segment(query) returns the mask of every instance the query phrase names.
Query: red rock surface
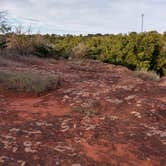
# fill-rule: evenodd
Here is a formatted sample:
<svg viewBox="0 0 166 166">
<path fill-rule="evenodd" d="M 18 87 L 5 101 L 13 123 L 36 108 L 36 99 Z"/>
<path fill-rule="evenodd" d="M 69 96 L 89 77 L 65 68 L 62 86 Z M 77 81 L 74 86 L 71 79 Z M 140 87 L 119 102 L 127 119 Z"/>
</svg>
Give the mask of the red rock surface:
<svg viewBox="0 0 166 166">
<path fill-rule="evenodd" d="M 58 89 L 39 97 L 23 96 L 6 92 L 0 94 L 0 165 L 5 166 L 87 166 L 166 166 L 166 87 L 162 84 L 158 82 L 144 81 L 136 77 L 133 72 L 123 67 L 105 64 L 94 61 L 67 61 L 61 60 L 57 61 L 43 60 L 24 60 L 17 62 L 3 59 L 0 63 L 0 70 L 23 71 L 31 71 L 45 73 L 60 74 L 63 79 L 62 84 Z"/>
</svg>

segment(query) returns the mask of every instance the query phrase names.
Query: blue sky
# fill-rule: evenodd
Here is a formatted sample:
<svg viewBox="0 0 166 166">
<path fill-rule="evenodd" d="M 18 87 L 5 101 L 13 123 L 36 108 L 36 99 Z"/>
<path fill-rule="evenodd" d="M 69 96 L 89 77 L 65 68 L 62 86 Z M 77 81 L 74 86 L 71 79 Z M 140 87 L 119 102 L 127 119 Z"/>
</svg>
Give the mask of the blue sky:
<svg viewBox="0 0 166 166">
<path fill-rule="evenodd" d="M 13 26 L 22 25 L 24 28 L 31 25 L 33 32 L 64 34 L 68 33 L 73 34 L 103 33 L 126 33 L 134 31 L 140 32 L 141 28 L 141 13 L 145 13 L 145 20 L 144 27 L 146 31 L 152 30 L 156 30 L 160 32 L 166 31 L 166 0 L 0 0 L 0 10 L 7 10 L 9 14 L 10 21 Z"/>
</svg>

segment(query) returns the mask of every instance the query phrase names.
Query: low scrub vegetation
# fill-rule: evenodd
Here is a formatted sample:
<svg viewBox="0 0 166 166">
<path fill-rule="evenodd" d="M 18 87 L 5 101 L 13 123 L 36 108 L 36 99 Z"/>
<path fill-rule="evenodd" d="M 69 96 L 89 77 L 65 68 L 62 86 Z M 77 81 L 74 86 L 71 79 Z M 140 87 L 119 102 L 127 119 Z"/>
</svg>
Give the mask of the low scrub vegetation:
<svg viewBox="0 0 166 166">
<path fill-rule="evenodd" d="M 15 34 L 11 34 L 7 39 L 7 47 L 10 52 L 14 54 L 17 54 L 25 56 L 35 55 L 36 56 L 45 58 L 46 57 L 51 57 L 54 53 L 53 46 L 49 41 L 45 39 L 40 35 L 33 35 Z"/>
<path fill-rule="evenodd" d="M 47 76 L 39 74 L 40 73 L 36 73 L 18 72 L 12 72 L 0 71 L 0 83 L 5 89 L 6 90 L 10 90 L 16 92 L 26 93 L 38 95 L 42 94 L 49 91 L 50 90 L 55 88 L 60 84 L 60 80 L 59 76 L 55 75 L 47 75 Z"/>
<path fill-rule="evenodd" d="M 82 59 L 86 58 L 87 54 L 87 49 L 85 45 L 86 44 L 80 43 L 78 45 L 73 48 L 72 49 L 71 57 L 75 59 Z"/>
<path fill-rule="evenodd" d="M 161 78 L 160 77 L 155 71 L 147 71 L 146 69 L 143 69 L 135 71 L 135 75 L 140 78 L 146 81 L 147 80 L 157 81 Z"/>
<path fill-rule="evenodd" d="M 138 33 L 133 32 L 128 34 L 119 34 L 115 35 L 111 34 L 102 35 L 100 34 L 83 36 L 83 35 L 78 36 L 70 35 L 66 35 L 62 36 L 51 34 L 53 35 L 40 35 L 22 34 L 16 33 L 0 35 L 0 38 L 3 38 L 3 42 L 1 45 L 3 45 L 5 50 L 14 50 L 16 54 L 30 56 L 28 55 L 33 55 L 44 58 L 45 57 L 50 57 L 58 59 L 61 58 L 87 58 L 96 59 L 100 61 L 117 65 L 122 65 L 128 67 L 129 69 L 136 70 L 137 68 L 141 69 L 152 70 L 161 76 L 166 76 L 166 33 L 162 34 L 155 31 L 150 31 L 152 32 Z M 6 45 L 4 42 L 6 40 Z"/>
<path fill-rule="evenodd" d="M 13 56 L 17 54 L 26 56 L 33 55 L 44 58 L 46 57 L 50 57 L 58 59 L 61 58 L 87 58 L 96 59 L 100 61 L 109 63 L 117 65 L 122 65 L 127 67 L 132 70 L 141 69 L 152 70 L 161 76 L 166 76 L 166 32 L 161 34 L 156 31 L 153 31 L 141 33 L 132 32 L 127 34 L 104 34 L 106 35 L 98 34 L 90 34 L 85 36 L 81 35 L 78 36 L 74 35 L 62 35 L 64 36 L 54 34 L 48 35 L 32 34 L 30 29 L 23 33 L 21 27 L 16 28 L 16 33 L 9 33 L 11 28 L 8 25 L 7 17 L 6 12 L 2 11 L 0 14 L 0 55 L 4 53 L 4 49 L 7 54 L 10 54 L 14 52 Z"/>
</svg>

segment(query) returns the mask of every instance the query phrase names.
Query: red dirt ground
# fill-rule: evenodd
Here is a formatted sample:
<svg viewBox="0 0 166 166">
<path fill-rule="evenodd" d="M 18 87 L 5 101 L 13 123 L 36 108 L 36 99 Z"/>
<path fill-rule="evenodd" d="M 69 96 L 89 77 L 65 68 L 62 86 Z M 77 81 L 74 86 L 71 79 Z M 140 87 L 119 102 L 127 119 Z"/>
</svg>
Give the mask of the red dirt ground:
<svg viewBox="0 0 166 166">
<path fill-rule="evenodd" d="M 84 61 L 45 60 L 37 59 L 32 60 L 24 59 L 15 62 L 12 60 L 3 59 L 0 63 L 0 70 L 23 71 L 32 71 L 47 74 L 47 73 L 58 74 L 63 78 L 62 84 L 59 88 L 40 97 L 24 96 L 8 93 L 0 93 L 0 165 L 5 166 L 87 166 L 166 166 L 166 87 L 163 79 L 157 82 L 148 81 L 144 81 L 136 77 L 133 72 L 123 67 L 110 65 L 93 61 L 84 60 Z"/>
</svg>

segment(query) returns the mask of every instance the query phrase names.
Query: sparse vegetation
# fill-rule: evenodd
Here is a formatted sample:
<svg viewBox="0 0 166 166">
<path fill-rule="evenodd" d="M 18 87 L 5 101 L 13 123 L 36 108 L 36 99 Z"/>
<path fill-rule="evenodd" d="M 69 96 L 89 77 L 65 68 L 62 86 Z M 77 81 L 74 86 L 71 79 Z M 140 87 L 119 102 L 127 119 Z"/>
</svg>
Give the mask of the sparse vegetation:
<svg viewBox="0 0 166 166">
<path fill-rule="evenodd" d="M 92 116 L 97 115 L 97 112 L 95 108 L 84 108 L 80 106 L 76 106 L 78 107 L 74 107 L 73 110 L 74 112 L 81 113 L 83 115 L 91 117 Z"/>
<path fill-rule="evenodd" d="M 166 39 L 166 33 L 162 34 L 155 31 L 151 31 L 153 32 L 139 33 L 140 34 L 133 32 L 128 34 L 124 34 L 112 35 L 113 34 L 102 35 L 96 34 L 98 35 L 76 36 L 68 35 L 64 36 L 52 35 L 33 35 L 21 33 L 22 34 L 7 34 L 4 36 L 8 42 L 6 50 L 15 50 L 15 54 L 24 55 L 29 56 L 30 54 L 44 58 L 51 57 L 56 59 L 63 58 L 71 58 L 82 59 L 86 58 L 95 59 L 100 61 L 117 65 L 122 65 L 128 67 L 129 69 L 136 70 L 137 68 L 141 69 L 152 70 L 161 76 L 166 75 L 166 51 L 165 47 Z"/>
<path fill-rule="evenodd" d="M 57 87 L 60 83 L 60 79 L 58 75 L 48 75 L 46 76 L 39 73 L 18 72 L 12 72 L 0 71 L 0 83 L 6 90 L 10 90 L 16 92 L 24 92 L 38 95 L 46 92 Z"/>
<path fill-rule="evenodd" d="M 146 69 L 143 69 L 135 71 L 135 75 L 140 78 L 146 81 L 147 80 L 151 80 L 156 81 L 160 79 L 160 76 L 154 71 L 147 71 Z"/>
<path fill-rule="evenodd" d="M 11 53 L 16 54 L 27 56 L 34 55 L 38 57 L 47 58 L 45 57 L 50 57 L 52 56 L 54 52 L 53 47 L 49 41 L 44 39 L 43 38 L 41 35 L 37 35 L 33 36 L 29 35 L 25 35 L 19 31 L 19 33 L 13 34 L 11 35 L 7 38 L 8 44 L 7 46 Z"/>
<path fill-rule="evenodd" d="M 86 44 L 80 43 L 78 45 L 73 48 L 72 49 L 72 56 L 71 54 L 72 58 L 78 59 L 82 59 L 87 57 L 87 49 L 85 45 Z"/>
<path fill-rule="evenodd" d="M 8 48 L 10 51 L 11 52 L 14 54 L 24 55 L 28 56 L 32 54 L 33 50 L 33 43 L 32 38 L 29 38 L 28 36 L 20 34 L 13 34 L 7 38 L 8 43 L 6 44 L 8 44 Z"/>
<path fill-rule="evenodd" d="M 65 58 L 71 58 L 82 59 L 87 58 L 96 59 L 100 61 L 112 64 L 125 66 L 132 70 L 141 69 L 151 70 L 155 71 L 158 75 L 162 76 L 166 76 L 166 33 L 161 34 L 155 31 L 140 33 L 133 32 L 128 34 L 116 34 L 118 35 L 108 34 L 103 35 L 99 34 L 93 35 L 90 34 L 86 36 L 80 35 L 81 36 L 67 35 L 62 36 L 53 34 L 51 35 L 39 35 L 41 34 L 32 35 L 30 29 L 26 32 L 22 32 L 21 27 L 18 27 L 15 33 L 11 33 L 5 34 L 0 35 L 0 43 L 1 55 L 2 53 L 2 49 L 11 54 L 11 50 L 16 56 L 16 54 L 28 56 L 33 55 L 44 58 L 51 57 L 56 59 Z M 0 12 L 0 33 L 9 32 L 10 28 L 7 23 L 6 12 Z"/>
</svg>

